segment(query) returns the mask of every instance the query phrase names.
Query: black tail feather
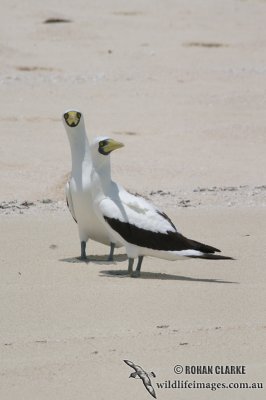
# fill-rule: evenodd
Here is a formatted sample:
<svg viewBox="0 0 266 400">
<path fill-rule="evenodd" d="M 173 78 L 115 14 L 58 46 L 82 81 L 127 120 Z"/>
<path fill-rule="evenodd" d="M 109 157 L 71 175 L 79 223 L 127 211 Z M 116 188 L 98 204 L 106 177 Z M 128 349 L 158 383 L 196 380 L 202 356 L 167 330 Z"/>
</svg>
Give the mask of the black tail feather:
<svg viewBox="0 0 266 400">
<path fill-rule="evenodd" d="M 200 256 L 187 256 L 190 258 L 198 258 L 203 259 L 220 260 L 235 260 L 235 258 L 227 256 L 218 255 L 214 254 L 204 254 Z"/>
<path fill-rule="evenodd" d="M 204 244 L 200 242 L 194 240 L 188 239 L 189 242 L 191 246 L 190 248 L 196 250 L 201 251 L 203 253 L 211 253 L 220 252 L 222 251 L 218 249 L 209 245 Z"/>
</svg>

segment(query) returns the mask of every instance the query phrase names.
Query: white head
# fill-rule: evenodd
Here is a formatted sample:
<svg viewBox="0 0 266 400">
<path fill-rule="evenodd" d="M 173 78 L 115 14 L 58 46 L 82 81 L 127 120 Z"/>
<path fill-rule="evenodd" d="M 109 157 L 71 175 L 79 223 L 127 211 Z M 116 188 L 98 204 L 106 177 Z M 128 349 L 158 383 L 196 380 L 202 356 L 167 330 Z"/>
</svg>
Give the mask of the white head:
<svg viewBox="0 0 266 400">
<path fill-rule="evenodd" d="M 82 114 L 80 111 L 76 110 L 68 110 L 64 112 L 62 119 L 67 133 L 70 141 L 71 142 L 78 140 L 80 140 L 80 137 L 86 135 L 84 119 Z"/>
<path fill-rule="evenodd" d="M 99 171 L 100 169 L 105 168 L 110 168 L 110 153 L 113 151 L 122 147 L 124 147 L 124 144 L 108 137 L 104 137 L 97 137 L 93 139 L 90 146 L 92 159 L 95 169 Z"/>
</svg>

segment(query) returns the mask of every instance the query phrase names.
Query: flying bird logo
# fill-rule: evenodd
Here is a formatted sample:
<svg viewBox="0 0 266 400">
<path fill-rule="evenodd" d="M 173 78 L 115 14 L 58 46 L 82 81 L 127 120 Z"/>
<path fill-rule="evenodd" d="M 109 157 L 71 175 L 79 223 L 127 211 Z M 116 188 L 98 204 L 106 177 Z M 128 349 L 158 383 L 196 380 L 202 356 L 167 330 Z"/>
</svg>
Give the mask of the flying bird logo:
<svg viewBox="0 0 266 400">
<path fill-rule="evenodd" d="M 128 360 L 124 360 L 125 363 L 135 370 L 135 372 L 132 372 L 129 377 L 131 378 L 140 379 L 141 379 L 145 387 L 150 394 L 156 399 L 156 396 L 155 391 L 151 383 L 150 377 L 154 377 L 156 376 L 154 372 L 148 373 L 147 372 L 143 370 L 143 368 L 139 366 Z"/>
</svg>

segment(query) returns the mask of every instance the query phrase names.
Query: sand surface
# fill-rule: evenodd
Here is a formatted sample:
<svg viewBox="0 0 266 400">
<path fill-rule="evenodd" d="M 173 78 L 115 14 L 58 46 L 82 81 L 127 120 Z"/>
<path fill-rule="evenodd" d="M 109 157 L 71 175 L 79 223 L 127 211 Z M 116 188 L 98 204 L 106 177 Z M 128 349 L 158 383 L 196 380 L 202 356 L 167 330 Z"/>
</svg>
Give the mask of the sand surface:
<svg viewBox="0 0 266 400">
<path fill-rule="evenodd" d="M 119 0 L 38 2 L 31 0 L 25 2 L 3 0 L 1 4 L 0 49 L 1 126 L 0 135 L 0 261 L 1 265 L 0 318 L 0 400 L 152 399 L 140 380 L 127 378 L 133 370 L 122 361 L 127 358 L 157 376 L 151 378 L 158 399 L 265 399 L 265 389 L 179 389 L 158 387 L 159 383 L 179 381 L 214 383 L 266 383 L 266 271 L 265 267 L 266 207 L 266 115 L 265 111 L 266 45 L 266 2 L 262 0 L 126 1 Z M 132 279 L 126 275 L 127 262 L 124 250 L 117 251 L 114 264 L 106 261 L 108 248 L 91 241 L 88 248 L 93 259 L 88 263 L 78 261 L 79 243 L 76 226 L 67 210 L 64 199 L 64 186 L 71 167 L 69 145 L 61 120 L 62 111 L 75 106 L 83 111 L 89 135 L 108 135 L 125 143 L 125 147 L 112 155 L 113 178 L 132 191 L 144 195 L 163 209 L 185 235 L 221 248 L 224 255 L 234 256 L 235 261 L 183 260 L 172 262 L 149 258 L 144 259 L 142 278 Z M 242 375 L 192 375 L 174 372 L 174 365 L 244 365 L 247 371 Z M 44 23 L 51 18 L 68 22 Z"/>
</svg>

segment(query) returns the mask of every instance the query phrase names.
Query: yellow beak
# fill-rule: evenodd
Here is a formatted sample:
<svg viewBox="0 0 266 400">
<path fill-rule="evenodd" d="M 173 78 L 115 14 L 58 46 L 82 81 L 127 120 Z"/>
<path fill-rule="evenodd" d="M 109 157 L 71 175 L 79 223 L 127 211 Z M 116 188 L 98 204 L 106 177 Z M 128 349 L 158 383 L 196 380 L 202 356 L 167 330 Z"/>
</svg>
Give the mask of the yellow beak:
<svg viewBox="0 0 266 400">
<path fill-rule="evenodd" d="M 120 142 L 116 141 L 113 139 L 108 139 L 106 144 L 103 148 L 105 153 L 109 153 L 117 149 L 124 147 L 124 144 Z"/>
</svg>

